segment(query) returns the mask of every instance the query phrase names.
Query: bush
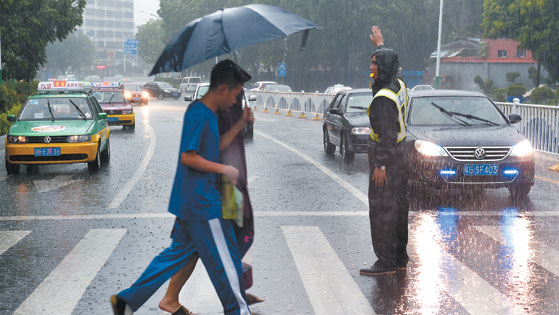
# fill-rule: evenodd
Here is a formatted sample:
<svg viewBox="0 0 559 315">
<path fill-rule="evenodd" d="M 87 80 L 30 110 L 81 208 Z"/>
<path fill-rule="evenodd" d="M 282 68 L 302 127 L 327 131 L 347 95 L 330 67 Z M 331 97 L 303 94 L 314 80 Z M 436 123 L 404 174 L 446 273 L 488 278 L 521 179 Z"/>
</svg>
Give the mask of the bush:
<svg viewBox="0 0 559 315">
<path fill-rule="evenodd" d="M 17 115 L 22 107 L 22 103 L 15 104 L 17 105 L 12 106 L 10 110 L 9 110 L 5 113 L 0 114 L 0 135 L 3 135 L 8 133 L 10 126 L 11 128 L 12 122 L 7 121 L 7 116 L 11 114 L 13 115 Z"/>
<path fill-rule="evenodd" d="M 506 90 L 507 92 L 507 96 L 512 97 L 521 97 L 526 93 L 526 89 L 523 85 L 519 84 L 513 84 L 509 86 L 508 86 Z"/>
<path fill-rule="evenodd" d="M 5 82 L 0 87 L 0 135 L 7 134 L 12 123 L 7 121 L 7 115 L 12 114 L 17 115 L 22 105 L 30 95 L 36 92 L 38 83 L 37 81 L 29 82 L 18 82 L 13 80 Z"/>
<path fill-rule="evenodd" d="M 550 89 L 546 87 L 538 87 L 533 90 L 530 95 L 529 100 L 530 98 L 530 103 L 536 104 L 540 104 L 555 105 L 556 103 L 556 94 Z"/>
</svg>

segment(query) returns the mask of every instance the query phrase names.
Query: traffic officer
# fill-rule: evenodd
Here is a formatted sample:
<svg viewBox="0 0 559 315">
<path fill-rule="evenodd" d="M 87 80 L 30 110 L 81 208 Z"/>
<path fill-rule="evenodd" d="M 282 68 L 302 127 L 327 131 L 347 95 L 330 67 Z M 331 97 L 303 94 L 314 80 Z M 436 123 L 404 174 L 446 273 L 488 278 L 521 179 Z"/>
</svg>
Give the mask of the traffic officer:
<svg viewBox="0 0 559 315">
<path fill-rule="evenodd" d="M 378 259 L 372 267 L 359 270 L 361 275 L 373 276 L 387 274 L 395 274 L 397 270 L 405 270 L 408 260 L 406 249 L 408 241 L 408 219 L 409 203 L 407 197 L 408 164 L 405 143 L 406 131 L 405 120 L 407 109 L 407 95 L 405 83 L 397 78 L 398 66 L 398 55 L 394 50 L 384 47 L 383 39 L 380 30 L 377 26 L 373 26 L 371 40 L 378 48 L 372 56 L 370 69 L 371 76 L 374 81 L 372 85 L 373 99 L 367 111 L 370 122 L 370 143 L 368 155 L 370 168 L 369 189 L 369 200 L 371 233 L 373 249 Z"/>
</svg>

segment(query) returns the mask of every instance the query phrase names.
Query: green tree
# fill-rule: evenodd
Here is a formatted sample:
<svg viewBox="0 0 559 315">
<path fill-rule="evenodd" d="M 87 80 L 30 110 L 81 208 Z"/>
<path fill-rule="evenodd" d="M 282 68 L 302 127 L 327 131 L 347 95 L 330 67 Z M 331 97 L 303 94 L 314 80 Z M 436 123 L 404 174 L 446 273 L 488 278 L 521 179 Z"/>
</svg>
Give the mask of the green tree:
<svg viewBox="0 0 559 315">
<path fill-rule="evenodd" d="M 528 75 L 530 79 L 533 83 L 534 87 L 539 87 L 541 77 L 539 68 L 541 67 L 538 64 L 538 68 L 531 66 L 528 70 Z"/>
<path fill-rule="evenodd" d="M 48 45 L 47 48 L 47 60 L 46 67 L 59 72 L 64 73 L 68 66 L 72 68 L 73 73 L 80 75 L 80 70 L 84 67 L 89 67 L 93 64 L 93 60 L 95 56 L 95 48 L 93 43 L 88 36 L 81 32 L 76 31 L 62 41 L 58 41 Z"/>
<path fill-rule="evenodd" d="M 150 19 L 148 22 L 138 27 L 136 38 L 139 42 L 138 49 L 138 54 L 143 61 L 149 64 L 154 64 L 166 45 L 165 38 L 165 32 L 162 26 L 164 21 L 161 19 Z"/>
<path fill-rule="evenodd" d="M 78 26 L 82 24 L 82 16 L 87 0 L 1 0 L 0 5 L 0 32 L 2 36 L 2 61 L 6 63 L 3 73 L 4 78 L 30 81 L 35 77 L 37 70 L 46 62 L 46 45 L 57 40 L 62 40 Z"/>
<path fill-rule="evenodd" d="M 559 6 L 556 0 L 485 0 L 482 26 L 484 30 L 484 35 L 489 38 L 505 37 L 512 38 L 520 42 L 520 48 L 530 49 L 533 53 L 536 59 L 541 64 L 548 70 L 551 80 L 554 82 L 559 79 L 559 45 L 559 21 L 556 16 L 559 16 Z"/>
<path fill-rule="evenodd" d="M 486 81 L 482 79 L 480 75 L 477 75 L 474 79 L 474 81 L 480 88 L 485 94 L 489 95 L 494 93 L 495 92 L 494 81 L 490 79 L 485 82 Z"/>
<path fill-rule="evenodd" d="M 522 75 L 518 72 L 508 72 L 507 74 L 506 72 L 506 77 L 507 81 L 513 84 L 514 84 L 515 80 Z"/>
<path fill-rule="evenodd" d="M 523 85 L 519 84 L 512 84 L 506 88 L 507 94 L 507 96 L 512 97 L 519 97 L 523 96 L 526 92 L 526 88 Z"/>
<path fill-rule="evenodd" d="M 555 93 L 550 89 L 546 87 L 540 87 L 533 89 L 529 97 L 530 103 L 536 104 L 540 104 L 555 105 L 556 103 L 556 93 Z"/>
</svg>

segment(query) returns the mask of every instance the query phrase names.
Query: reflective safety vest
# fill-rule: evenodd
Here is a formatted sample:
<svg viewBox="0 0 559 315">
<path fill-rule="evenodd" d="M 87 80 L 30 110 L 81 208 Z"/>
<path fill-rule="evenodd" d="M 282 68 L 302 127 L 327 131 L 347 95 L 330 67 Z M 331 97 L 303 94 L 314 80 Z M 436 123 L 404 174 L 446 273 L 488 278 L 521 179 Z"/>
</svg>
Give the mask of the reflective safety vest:
<svg viewBox="0 0 559 315">
<path fill-rule="evenodd" d="M 407 91 L 404 81 L 398 80 L 400 86 L 400 90 L 396 93 L 389 89 L 382 89 L 377 92 L 373 99 L 373 101 L 377 98 L 381 97 L 385 97 L 393 101 L 396 106 L 398 110 L 399 131 L 398 133 L 397 142 L 400 142 L 404 140 L 406 136 L 406 130 L 405 119 L 407 115 Z M 370 136 L 373 141 L 379 142 L 379 138 L 378 134 L 374 132 L 372 125 L 370 131 Z M 370 109 L 372 101 L 367 110 L 367 115 L 370 116 Z"/>
</svg>

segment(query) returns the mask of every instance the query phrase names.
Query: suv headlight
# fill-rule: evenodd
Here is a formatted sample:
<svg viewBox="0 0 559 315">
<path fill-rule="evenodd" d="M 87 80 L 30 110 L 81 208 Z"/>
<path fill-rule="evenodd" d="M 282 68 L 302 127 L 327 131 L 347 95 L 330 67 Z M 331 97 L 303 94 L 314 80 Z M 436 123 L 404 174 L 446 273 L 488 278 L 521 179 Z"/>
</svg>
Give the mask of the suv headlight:
<svg viewBox="0 0 559 315">
<path fill-rule="evenodd" d="M 448 156 L 448 155 L 444 149 L 440 146 L 431 142 L 422 140 L 416 140 L 415 143 L 415 147 L 418 152 L 425 156 Z"/>
<path fill-rule="evenodd" d="M 510 155 L 513 156 L 524 157 L 529 155 L 532 154 L 533 150 L 530 141 L 526 139 L 520 142 L 514 146 L 513 147 Z"/>
<path fill-rule="evenodd" d="M 73 136 L 69 136 L 67 141 L 70 143 L 74 143 L 85 142 L 91 141 L 91 135 L 71 135 Z"/>
<path fill-rule="evenodd" d="M 355 135 L 365 135 L 370 133 L 370 129 L 367 127 L 355 127 L 357 128 L 352 128 L 352 129 L 351 133 Z"/>
<path fill-rule="evenodd" d="M 170 93 L 170 90 L 166 89 L 163 91 L 166 93 Z"/>
<path fill-rule="evenodd" d="M 22 144 L 27 143 L 27 137 L 25 136 L 8 136 L 8 142 L 11 143 L 17 143 Z"/>
</svg>

